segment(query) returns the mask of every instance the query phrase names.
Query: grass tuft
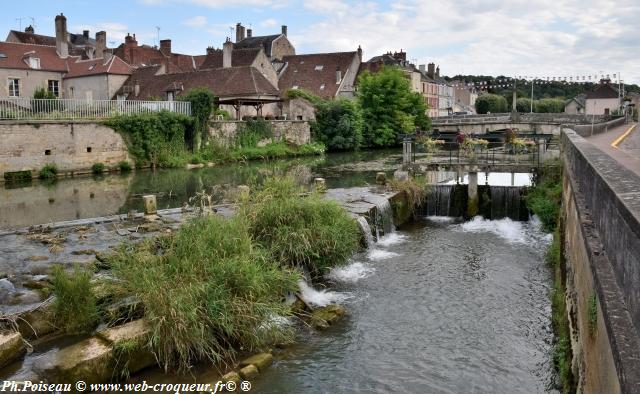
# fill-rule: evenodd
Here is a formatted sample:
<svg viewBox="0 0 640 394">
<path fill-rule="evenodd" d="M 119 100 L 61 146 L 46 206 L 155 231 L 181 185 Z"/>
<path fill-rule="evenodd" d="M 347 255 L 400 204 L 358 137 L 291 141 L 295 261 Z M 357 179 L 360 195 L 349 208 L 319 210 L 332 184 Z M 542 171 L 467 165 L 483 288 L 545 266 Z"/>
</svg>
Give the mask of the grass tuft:
<svg viewBox="0 0 640 394">
<path fill-rule="evenodd" d="M 49 163 L 44 166 L 39 172 L 39 178 L 42 179 L 52 179 L 56 178 L 58 171 L 57 167 L 54 163 Z"/>
<path fill-rule="evenodd" d="M 55 298 L 53 305 L 53 314 L 55 325 L 59 327 L 63 332 L 71 334 L 78 334 L 90 331 L 96 325 L 98 316 L 95 297 L 92 290 L 90 281 L 92 277 L 92 272 L 77 266 L 70 272 L 65 271 L 62 266 L 57 265 L 53 267 L 52 287 Z"/>
</svg>

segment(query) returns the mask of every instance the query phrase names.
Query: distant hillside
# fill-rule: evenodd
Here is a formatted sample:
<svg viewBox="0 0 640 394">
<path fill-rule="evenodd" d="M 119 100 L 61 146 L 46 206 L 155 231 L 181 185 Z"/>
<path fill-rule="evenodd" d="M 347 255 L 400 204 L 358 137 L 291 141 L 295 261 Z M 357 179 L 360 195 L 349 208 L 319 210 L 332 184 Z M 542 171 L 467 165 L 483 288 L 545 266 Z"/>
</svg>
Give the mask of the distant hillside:
<svg viewBox="0 0 640 394">
<path fill-rule="evenodd" d="M 553 98 L 570 99 L 580 94 L 593 89 L 596 84 L 592 83 L 579 84 L 577 83 L 564 83 L 557 81 L 549 81 L 549 83 L 541 84 L 534 84 L 533 93 L 534 99 L 549 98 Z M 472 82 L 476 84 L 483 82 L 490 88 L 482 90 L 504 96 L 510 103 L 512 96 L 512 88 L 506 88 L 496 86 L 498 85 L 504 85 L 505 76 L 497 76 L 497 77 L 477 75 L 457 75 L 453 77 L 445 77 L 446 80 L 450 81 L 454 80 Z M 517 94 L 518 98 L 531 98 L 531 82 L 523 80 L 518 80 L 517 85 Z M 640 86 L 633 84 L 625 84 L 625 92 L 640 92 Z"/>
</svg>

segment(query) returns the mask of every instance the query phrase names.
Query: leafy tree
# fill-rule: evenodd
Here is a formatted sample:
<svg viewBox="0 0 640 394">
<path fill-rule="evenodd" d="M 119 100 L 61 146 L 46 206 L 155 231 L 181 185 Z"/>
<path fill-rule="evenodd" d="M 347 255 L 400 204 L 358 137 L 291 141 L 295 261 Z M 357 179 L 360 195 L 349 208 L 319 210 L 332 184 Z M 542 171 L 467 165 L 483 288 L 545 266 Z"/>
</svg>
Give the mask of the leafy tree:
<svg viewBox="0 0 640 394">
<path fill-rule="evenodd" d="M 531 111 L 531 99 L 527 98 L 518 98 L 516 102 L 516 108 L 518 112 L 522 113 L 526 113 Z M 535 111 L 535 104 L 534 106 L 534 113 Z"/>
<path fill-rule="evenodd" d="M 487 93 L 482 95 L 478 97 L 475 104 L 476 108 L 476 112 L 479 114 L 494 113 L 503 113 L 508 111 L 508 106 L 507 101 L 504 97 L 494 94 Z"/>
<path fill-rule="evenodd" d="M 337 100 L 325 101 L 317 105 L 316 110 L 316 120 L 311 127 L 315 138 L 321 142 L 330 150 L 356 150 L 362 145 L 362 136 L 364 124 L 362 111 L 357 102 L 345 99 L 339 99 Z"/>
<path fill-rule="evenodd" d="M 535 111 L 541 113 L 560 113 L 564 112 L 564 100 L 557 98 L 544 98 L 546 99 L 537 100 L 535 104 Z"/>
<path fill-rule="evenodd" d="M 208 123 L 215 104 L 215 97 L 209 89 L 205 88 L 194 88 L 184 95 L 178 98 L 182 101 L 187 101 L 191 103 L 191 109 L 194 120 L 193 129 L 193 134 L 185 136 L 186 142 L 191 145 L 192 148 L 195 152 L 199 150 L 202 139 L 205 139 L 208 134 Z"/>
<path fill-rule="evenodd" d="M 430 120 L 426 114 L 426 106 L 421 95 L 412 91 L 408 80 L 401 69 L 384 67 L 381 71 L 374 74 L 367 72 L 363 73 L 359 78 L 358 100 L 362 109 L 364 118 L 364 145 L 378 147 L 397 145 L 399 134 L 415 132 L 415 128 L 426 129 L 430 128 Z"/>
</svg>

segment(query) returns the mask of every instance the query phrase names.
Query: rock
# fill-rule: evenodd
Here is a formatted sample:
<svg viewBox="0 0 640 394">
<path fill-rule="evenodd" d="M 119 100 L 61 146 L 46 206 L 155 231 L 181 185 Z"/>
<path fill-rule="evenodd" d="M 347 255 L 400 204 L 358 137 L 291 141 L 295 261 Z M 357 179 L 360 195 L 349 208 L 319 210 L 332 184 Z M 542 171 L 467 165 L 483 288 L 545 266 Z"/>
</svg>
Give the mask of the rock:
<svg viewBox="0 0 640 394">
<path fill-rule="evenodd" d="M 49 259 L 49 257 L 47 256 L 31 256 L 26 258 L 27 261 L 44 261 Z"/>
<path fill-rule="evenodd" d="M 409 173 L 408 171 L 396 170 L 394 173 L 394 178 L 399 181 L 405 181 L 409 179 Z"/>
<path fill-rule="evenodd" d="M 49 248 L 49 252 L 53 254 L 58 254 L 64 251 L 64 247 L 58 244 L 54 244 Z"/>
<path fill-rule="evenodd" d="M 385 185 L 386 183 L 386 174 L 383 172 L 377 172 L 376 177 L 376 183 L 381 185 Z"/>
<path fill-rule="evenodd" d="M 16 291 L 15 286 L 8 279 L 4 278 L 0 280 L 0 301 L 1 303 L 5 303 L 11 298 L 15 295 Z"/>
<path fill-rule="evenodd" d="M 114 350 L 104 341 L 96 337 L 92 337 L 60 350 L 57 352 L 41 358 L 35 361 L 33 368 L 40 377 L 51 383 L 67 383 L 81 380 L 88 384 L 107 382 L 112 378 L 116 364 L 114 356 Z"/>
<path fill-rule="evenodd" d="M 57 329 L 50 323 L 50 318 L 52 311 L 52 303 L 47 303 L 37 309 L 21 314 L 19 319 L 17 319 L 18 330 L 24 338 L 30 339 L 44 336 L 45 335 L 53 332 Z"/>
<path fill-rule="evenodd" d="M 71 252 L 71 254 L 76 255 L 96 255 L 97 253 L 95 250 L 91 249 L 85 249 L 83 250 L 76 250 Z"/>
<path fill-rule="evenodd" d="M 315 191 L 319 193 L 325 193 L 326 191 L 326 182 L 324 178 L 314 178 L 314 183 Z"/>
<path fill-rule="evenodd" d="M 311 322 L 313 326 L 319 329 L 325 329 L 336 322 L 339 318 L 345 314 L 345 308 L 339 305 L 329 305 L 324 307 L 318 308 L 313 311 L 311 315 Z"/>
<path fill-rule="evenodd" d="M 121 236 L 126 236 L 130 234 L 130 232 L 128 230 L 124 229 L 118 229 L 117 228 L 116 233 Z"/>
<path fill-rule="evenodd" d="M 22 286 L 29 289 L 41 289 L 49 286 L 51 282 L 48 275 L 35 275 L 30 278 L 23 281 Z"/>
<path fill-rule="evenodd" d="M 16 294 L 12 300 L 11 300 L 10 304 L 14 305 L 25 304 L 33 304 L 38 303 L 42 300 L 42 296 L 39 292 L 31 290 L 23 290 Z"/>
<path fill-rule="evenodd" d="M 230 382 L 234 383 L 235 390 L 229 390 L 229 389 L 225 387 L 225 391 L 230 392 L 236 391 L 239 387 L 241 380 L 242 380 L 240 376 L 237 372 L 232 371 L 222 376 L 220 380 L 226 385 Z M 212 386 L 212 387 L 215 386 L 215 382 Z"/>
<path fill-rule="evenodd" d="M 135 341 L 142 344 L 147 342 L 151 333 L 151 328 L 145 319 L 139 319 L 122 325 L 102 330 L 96 333 L 96 335 L 112 345 L 117 345 L 126 341 Z"/>
<path fill-rule="evenodd" d="M 0 368 L 4 367 L 21 356 L 25 350 L 24 342 L 22 336 L 19 332 L 4 332 L 0 334 Z"/>
<path fill-rule="evenodd" d="M 245 380 L 250 380 L 255 378 L 259 375 L 259 371 L 256 366 L 252 365 L 249 365 L 245 367 L 241 369 L 240 368 L 239 375 Z"/>
<path fill-rule="evenodd" d="M 144 197 L 143 195 L 144 207 L 144 214 L 147 215 L 154 215 L 157 213 L 156 196 L 154 195 L 145 195 Z"/>
<path fill-rule="evenodd" d="M 138 232 L 142 233 L 157 232 L 161 231 L 163 229 L 163 225 L 161 223 L 155 222 L 149 222 L 138 226 Z"/>
<path fill-rule="evenodd" d="M 268 353 L 261 353 L 254 355 L 243 360 L 239 364 L 240 367 L 244 367 L 249 365 L 253 365 L 257 367 L 260 372 L 264 372 L 264 370 L 272 364 L 273 358 L 272 354 Z"/>
</svg>

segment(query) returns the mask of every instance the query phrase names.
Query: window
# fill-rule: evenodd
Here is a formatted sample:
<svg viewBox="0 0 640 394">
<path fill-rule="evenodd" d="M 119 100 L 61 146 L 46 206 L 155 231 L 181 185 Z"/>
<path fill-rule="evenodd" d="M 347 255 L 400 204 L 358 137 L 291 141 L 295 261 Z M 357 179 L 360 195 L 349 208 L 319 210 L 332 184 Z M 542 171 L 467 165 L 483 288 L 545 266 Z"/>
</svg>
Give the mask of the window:
<svg viewBox="0 0 640 394">
<path fill-rule="evenodd" d="M 0 59 L 8 58 L 6 57 L 8 56 L 4 53 L 0 52 Z"/>
<path fill-rule="evenodd" d="M 40 59 L 38 58 L 33 57 L 29 57 L 29 66 L 34 69 L 40 69 Z"/>
<path fill-rule="evenodd" d="M 174 95 L 175 93 L 171 91 L 168 91 L 167 94 L 167 101 L 174 101 Z"/>
<path fill-rule="evenodd" d="M 324 90 L 325 88 L 325 84 L 323 84 L 320 86 L 320 90 Z"/>
<path fill-rule="evenodd" d="M 19 97 L 20 95 L 20 79 L 16 78 L 8 78 L 9 97 Z"/>
<path fill-rule="evenodd" d="M 69 94 L 70 98 L 74 98 L 75 92 L 74 87 L 70 87 L 69 90 Z"/>
<path fill-rule="evenodd" d="M 57 97 L 59 97 L 59 81 L 57 80 L 48 80 L 48 91 Z"/>
<path fill-rule="evenodd" d="M 323 65 L 316 65 L 315 68 L 316 71 L 322 71 L 323 69 Z"/>
</svg>

